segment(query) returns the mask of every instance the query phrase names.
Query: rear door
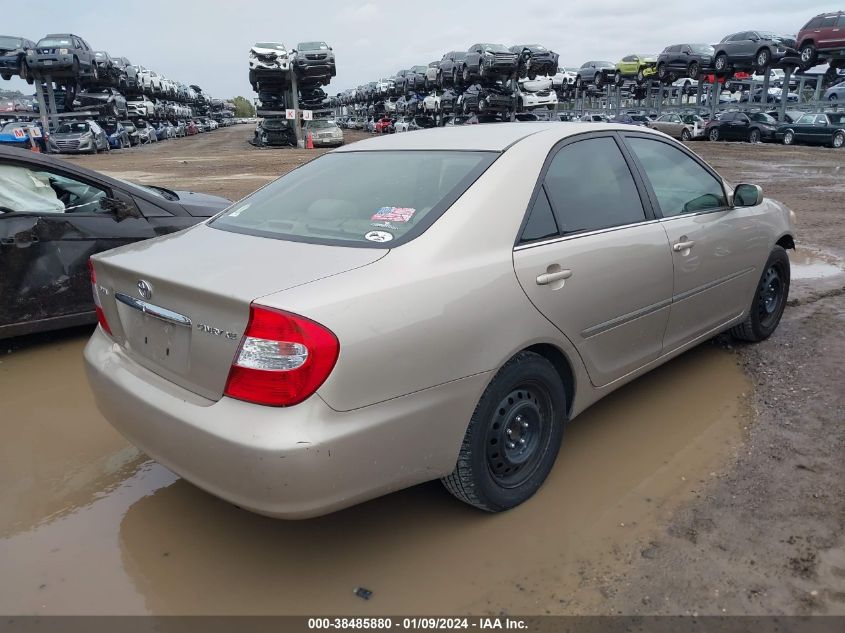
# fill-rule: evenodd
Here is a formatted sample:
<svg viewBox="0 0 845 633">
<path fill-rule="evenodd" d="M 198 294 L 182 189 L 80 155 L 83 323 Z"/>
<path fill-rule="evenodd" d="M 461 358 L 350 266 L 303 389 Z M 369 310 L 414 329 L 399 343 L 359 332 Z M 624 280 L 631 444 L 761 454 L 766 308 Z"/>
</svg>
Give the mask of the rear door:
<svg viewBox="0 0 845 633">
<path fill-rule="evenodd" d="M 768 255 L 768 228 L 760 207 L 729 209 L 723 181 L 693 154 L 671 141 L 641 134 L 625 133 L 626 142 L 645 180 L 655 211 L 662 216 L 660 222 L 668 237 L 674 272 L 674 286 L 671 310 L 663 344 L 665 353 L 712 333 L 748 309 L 762 266 Z"/>
<path fill-rule="evenodd" d="M 533 305 L 571 341 L 579 351 L 594 385 L 605 385 L 659 357 L 668 316 L 672 290 L 672 261 L 665 231 L 653 217 L 643 192 L 627 163 L 616 134 L 609 132 L 569 138 L 552 151 L 536 188 L 522 233 L 514 250 L 514 267 L 520 284 Z"/>
</svg>

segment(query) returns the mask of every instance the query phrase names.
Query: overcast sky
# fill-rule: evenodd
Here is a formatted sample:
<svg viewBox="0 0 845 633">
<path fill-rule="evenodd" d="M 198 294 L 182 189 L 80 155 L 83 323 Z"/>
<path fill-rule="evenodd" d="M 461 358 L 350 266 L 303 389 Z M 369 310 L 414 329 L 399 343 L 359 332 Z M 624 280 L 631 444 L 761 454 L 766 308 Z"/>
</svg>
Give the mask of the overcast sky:
<svg viewBox="0 0 845 633">
<path fill-rule="evenodd" d="M 668 45 L 687 42 L 714 43 L 733 31 L 756 29 L 795 34 L 811 16 L 839 7 L 810 0 L 710 0 L 706 3 L 668 2 L 643 3 L 630 0 L 586 0 L 580 3 L 531 0 L 468 0 L 380 1 L 331 0 L 295 2 L 291 0 L 144 0 L 140 2 L 77 0 L 27 0 L 25 12 L 15 12 L 16 20 L 3 20 L 2 34 L 23 36 L 36 41 L 50 32 L 72 32 L 85 38 L 95 49 L 108 51 L 112 56 L 125 56 L 172 79 L 199 86 L 214 97 L 254 96 L 248 83 L 247 54 L 255 41 L 280 41 L 293 48 L 298 41 L 323 40 L 333 47 L 337 58 L 337 76 L 327 90 L 331 94 L 396 73 L 401 68 L 433 61 L 449 50 L 464 50 L 474 43 L 486 41 L 505 44 L 540 43 L 559 53 L 562 65 L 579 66 L 588 59 L 616 61 L 626 54 L 658 52 Z M 0 81 L 0 87 L 33 92 L 23 81 Z"/>
</svg>

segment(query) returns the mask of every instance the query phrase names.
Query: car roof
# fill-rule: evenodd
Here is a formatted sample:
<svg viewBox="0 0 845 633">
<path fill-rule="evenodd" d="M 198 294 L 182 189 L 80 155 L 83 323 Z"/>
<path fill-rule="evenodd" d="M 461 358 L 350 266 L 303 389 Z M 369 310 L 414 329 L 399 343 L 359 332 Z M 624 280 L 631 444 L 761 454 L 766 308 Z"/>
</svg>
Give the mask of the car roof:
<svg viewBox="0 0 845 633">
<path fill-rule="evenodd" d="M 367 139 L 333 150 L 338 153 L 360 151 L 411 150 L 440 150 L 489 151 L 502 152 L 512 145 L 536 134 L 547 133 L 561 139 L 581 133 L 609 129 L 631 131 L 629 126 L 608 124 L 600 126 L 594 123 L 574 123 L 565 125 L 553 121 L 546 122 L 493 123 L 456 128 L 434 128 L 408 135 L 394 135 Z"/>
</svg>

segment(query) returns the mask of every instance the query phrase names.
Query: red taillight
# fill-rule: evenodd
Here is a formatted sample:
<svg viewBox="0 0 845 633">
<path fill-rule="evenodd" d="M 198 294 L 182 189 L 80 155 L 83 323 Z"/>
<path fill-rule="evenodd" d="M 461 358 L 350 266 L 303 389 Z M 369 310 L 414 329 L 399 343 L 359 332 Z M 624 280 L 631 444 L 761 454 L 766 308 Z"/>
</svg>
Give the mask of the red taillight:
<svg viewBox="0 0 845 633">
<path fill-rule="evenodd" d="M 252 304 L 250 308 L 250 318 L 227 380 L 225 395 L 258 404 L 273 406 L 289 406 L 297 404 L 311 396 L 327 378 L 336 363 L 339 352 L 339 342 L 333 333 L 316 322 L 294 314 Z"/>
<path fill-rule="evenodd" d="M 90 257 L 88 261 L 88 266 L 90 277 L 93 297 L 97 319 L 99 324 L 107 334 L 112 335 L 111 331 L 104 314 L 96 287 L 96 274 Z"/>
</svg>

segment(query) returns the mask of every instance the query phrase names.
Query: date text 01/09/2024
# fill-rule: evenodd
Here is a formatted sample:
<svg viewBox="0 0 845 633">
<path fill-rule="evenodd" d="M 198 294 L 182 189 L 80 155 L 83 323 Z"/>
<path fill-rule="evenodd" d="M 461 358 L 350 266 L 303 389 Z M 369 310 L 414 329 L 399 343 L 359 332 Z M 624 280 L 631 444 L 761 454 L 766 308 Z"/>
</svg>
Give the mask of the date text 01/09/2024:
<svg viewBox="0 0 845 633">
<path fill-rule="evenodd" d="M 378 631 L 397 630 L 513 630 L 524 630 L 528 627 L 525 621 L 517 618 L 489 617 L 462 618 L 458 617 L 408 617 L 398 620 L 387 617 L 352 617 L 348 618 L 308 618 L 308 630 L 362 630 Z"/>
</svg>

